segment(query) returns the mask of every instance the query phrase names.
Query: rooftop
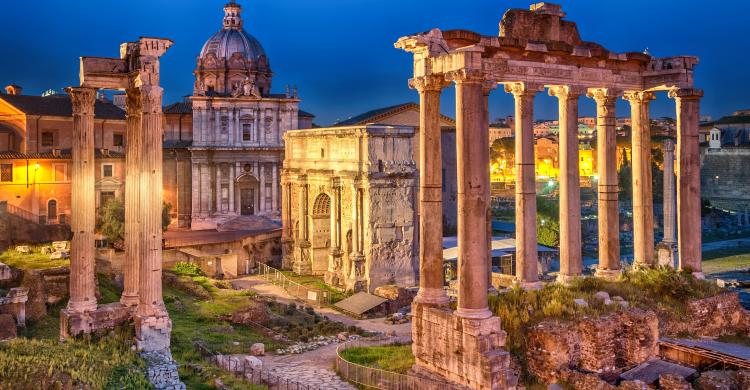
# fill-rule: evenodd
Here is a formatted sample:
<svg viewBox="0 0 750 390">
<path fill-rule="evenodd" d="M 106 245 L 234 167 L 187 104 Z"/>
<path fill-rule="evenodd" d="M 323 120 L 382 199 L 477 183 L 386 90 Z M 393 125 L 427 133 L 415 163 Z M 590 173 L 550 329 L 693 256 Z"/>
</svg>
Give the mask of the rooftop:
<svg viewBox="0 0 750 390">
<path fill-rule="evenodd" d="M 0 94 L 0 99 L 5 101 L 9 104 L 28 115 L 58 116 L 65 117 L 72 117 L 72 104 L 68 95 L 64 94 L 49 95 L 44 97 L 27 95 L 14 95 Z M 104 119 L 125 120 L 125 111 L 111 103 L 97 100 L 95 103 L 95 118 L 100 119 Z"/>
</svg>

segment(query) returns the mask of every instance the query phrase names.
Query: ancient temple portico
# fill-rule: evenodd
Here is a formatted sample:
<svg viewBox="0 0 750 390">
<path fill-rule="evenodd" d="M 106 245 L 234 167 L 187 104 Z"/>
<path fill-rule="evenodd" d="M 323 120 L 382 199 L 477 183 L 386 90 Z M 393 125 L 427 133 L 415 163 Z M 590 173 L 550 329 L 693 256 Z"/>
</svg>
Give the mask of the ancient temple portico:
<svg viewBox="0 0 750 390">
<path fill-rule="evenodd" d="M 162 263 L 162 100 L 163 90 L 159 85 L 159 59 L 173 43 L 168 39 L 142 38 L 135 42 L 123 43 L 120 48 L 120 58 L 81 57 L 81 86 L 66 89 L 72 100 L 74 122 L 72 188 L 72 228 L 70 290 L 70 300 L 67 308 L 61 311 L 61 339 L 114 328 L 132 319 L 135 324 L 137 347 L 143 352 L 168 351 L 170 340 L 171 323 L 162 299 L 161 271 Z M 127 96 L 127 128 L 128 142 L 126 153 L 127 178 L 125 192 L 125 237 L 126 261 L 124 276 L 124 289 L 121 302 L 105 305 L 97 305 L 95 294 L 95 246 L 94 242 L 95 214 L 93 120 L 96 93 L 100 89 L 126 90 Z"/>
<path fill-rule="evenodd" d="M 560 127 L 560 229 L 561 233 L 559 282 L 582 276 L 579 170 L 577 131 L 579 98 L 586 95 L 596 103 L 599 168 L 599 262 L 597 276 L 611 278 L 622 272 L 620 263 L 614 102 L 621 98 L 630 103 L 632 122 L 633 190 L 635 265 L 654 266 L 654 225 L 650 162 L 649 104 L 657 92 L 667 92 L 677 105 L 677 224 L 680 267 L 701 278 L 700 193 L 698 137 L 699 100 L 703 92 L 693 87 L 693 69 L 699 60 L 690 56 L 656 58 L 644 53 L 614 53 L 597 44 L 581 40 L 576 24 L 566 20 L 560 5 L 537 3 L 528 10 L 512 9 L 503 15 L 498 36 L 487 36 L 464 30 L 431 31 L 400 38 L 394 46 L 414 54 L 414 76 L 410 83 L 421 95 L 420 168 L 422 175 L 420 237 L 425 241 L 420 252 L 420 293 L 413 306 L 413 347 L 417 369 L 442 376 L 475 389 L 513 389 L 517 381 L 509 366 L 509 355 L 503 350 L 505 334 L 488 308 L 487 296 L 488 282 L 487 218 L 489 202 L 487 97 L 499 83 L 515 98 L 517 283 L 524 288 L 540 288 L 537 265 L 536 201 L 533 138 L 533 107 L 535 95 L 545 90 L 558 99 Z M 423 211 L 440 202 L 440 193 L 428 190 L 436 179 L 431 169 L 440 158 L 440 143 L 431 138 L 430 125 L 438 122 L 440 90 L 454 83 L 456 95 L 458 189 L 458 307 L 454 312 L 445 305 L 442 281 L 434 275 L 442 264 L 434 258 L 434 236 L 440 234 L 440 225 L 429 223 L 430 216 Z"/>
</svg>

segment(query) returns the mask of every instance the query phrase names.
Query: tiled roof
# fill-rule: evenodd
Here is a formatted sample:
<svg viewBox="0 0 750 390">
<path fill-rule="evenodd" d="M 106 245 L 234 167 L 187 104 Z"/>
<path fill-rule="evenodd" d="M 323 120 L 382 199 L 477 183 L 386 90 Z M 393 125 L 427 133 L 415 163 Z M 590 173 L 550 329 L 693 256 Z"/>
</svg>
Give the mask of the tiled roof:
<svg viewBox="0 0 750 390">
<path fill-rule="evenodd" d="M 72 116 L 72 105 L 69 96 L 65 94 L 50 95 L 46 97 L 25 95 L 12 95 L 0 94 L 0 98 L 26 114 L 31 115 L 40 115 L 68 117 Z M 125 120 L 125 112 L 114 104 L 102 102 L 97 100 L 95 104 L 95 117 L 99 119 L 114 119 Z"/>
<path fill-rule="evenodd" d="M 298 113 L 298 117 L 302 117 L 313 118 L 315 117 L 315 115 L 302 110 L 299 110 Z"/>
<path fill-rule="evenodd" d="M 192 114 L 192 102 L 180 102 L 174 103 L 163 108 L 163 113 L 168 114 Z"/>
<path fill-rule="evenodd" d="M 412 109 L 419 110 L 419 104 L 411 102 L 376 109 L 354 116 L 346 120 L 340 121 L 334 124 L 333 126 L 348 126 L 361 125 L 369 123 L 376 123 L 380 120 L 396 114 L 400 112 Z M 446 121 L 453 123 L 456 122 L 451 118 L 441 114 L 441 118 Z"/>
<path fill-rule="evenodd" d="M 53 154 L 53 152 L 36 152 L 26 153 L 11 151 L 0 152 L 0 159 L 6 160 L 13 159 L 72 159 L 71 149 L 62 149 L 58 155 Z M 101 149 L 97 148 L 95 150 L 95 158 L 99 159 L 104 158 L 120 159 L 125 158 L 125 154 L 120 152 L 109 150 L 107 156 L 104 156 Z"/>
</svg>

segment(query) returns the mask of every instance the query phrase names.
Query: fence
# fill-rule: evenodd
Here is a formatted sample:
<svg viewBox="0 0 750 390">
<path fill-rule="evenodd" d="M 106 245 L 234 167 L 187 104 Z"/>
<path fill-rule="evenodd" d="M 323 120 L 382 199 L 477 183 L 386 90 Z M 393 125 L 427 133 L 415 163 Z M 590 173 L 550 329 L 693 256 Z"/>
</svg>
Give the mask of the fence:
<svg viewBox="0 0 750 390">
<path fill-rule="evenodd" d="M 306 286 L 291 280 L 281 271 L 260 262 L 259 267 L 258 275 L 270 283 L 279 286 L 283 289 L 290 295 L 297 299 L 306 303 L 317 307 L 333 305 L 333 297 L 331 292 L 321 290 Z"/>
<path fill-rule="evenodd" d="M 273 390 L 320 390 L 317 386 L 298 382 L 290 379 L 281 377 L 267 370 L 260 368 L 255 368 L 250 365 L 243 359 L 237 357 L 224 355 L 213 355 L 210 359 L 213 363 L 226 370 L 235 376 L 255 385 L 264 385 Z"/>
<path fill-rule="evenodd" d="M 454 390 L 458 388 L 454 385 L 449 383 L 431 379 L 403 374 L 364 366 L 347 361 L 341 356 L 341 352 L 350 348 L 392 345 L 398 343 L 403 343 L 409 341 L 405 339 L 400 340 L 387 339 L 374 341 L 360 340 L 354 340 L 339 345 L 337 349 L 335 364 L 336 369 L 340 377 L 350 382 L 366 388 L 388 390 Z"/>
</svg>

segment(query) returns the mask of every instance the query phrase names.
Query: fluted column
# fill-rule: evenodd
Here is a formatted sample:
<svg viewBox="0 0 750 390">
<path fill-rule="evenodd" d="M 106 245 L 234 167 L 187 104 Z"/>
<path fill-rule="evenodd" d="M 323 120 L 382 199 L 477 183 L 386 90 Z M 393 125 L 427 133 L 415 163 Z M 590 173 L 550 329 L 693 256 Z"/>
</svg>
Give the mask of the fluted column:
<svg viewBox="0 0 750 390">
<path fill-rule="evenodd" d="M 124 287 L 121 299 L 122 303 L 133 307 L 139 303 L 139 277 L 141 261 L 140 244 L 141 237 L 140 228 L 140 168 L 141 158 L 140 154 L 143 147 L 142 119 L 143 115 L 141 94 L 136 90 L 128 90 L 126 98 L 126 131 L 127 141 L 126 150 L 125 215 L 124 240 L 125 248 Z M 192 201 L 195 207 L 195 195 Z"/>
<path fill-rule="evenodd" d="M 515 102 L 515 145 L 516 179 L 515 195 L 516 201 L 516 280 L 523 288 L 536 289 L 541 287 L 538 276 L 538 264 L 536 221 L 537 214 L 536 205 L 534 145 L 533 126 L 533 107 L 534 97 L 539 90 L 538 86 L 521 83 L 505 84 L 505 91 L 513 94 Z"/>
<path fill-rule="evenodd" d="M 670 91 L 669 96 L 676 100 L 677 122 L 677 196 L 678 248 L 679 266 L 681 270 L 690 270 L 697 278 L 703 278 L 701 263 L 702 257 L 700 179 L 700 158 L 698 132 L 700 99 L 703 95 L 703 91 L 699 89 L 681 89 Z"/>
<path fill-rule="evenodd" d="M 599 262 L 595 276 L 609 279 L 615 278 L 621 273 L 620 256 L 618 192 L 616 129 L 616 119 L 615 104 L 620 92 L 610 89 L 591 89 L 587 95 L 595 100 L 597 108 L 597 145 L 598 193 L 598 240 Z"/>
<path fill-rule="evenodd" d="M 222 163 L 214 163 L 215 177 L 215 194 L 216 192 L 215 200 L 216 214 L 223 214 L 223 208 L 222 185 L 222 172 L 221 174 L 222 167 Z"/>
<path fill-rule="evenodd" d="M 141 317 L 152 316 L 167 316 L 162 295 L 162 227 L 161 222 L 163 195 L 162 174 L 162 136 L 163 132 L 162 113 L 162 100 L 163 88 L 156 86 L 147 85 L 140 88 L 143 103 L 142 134 L 143 145 L 141 155 L 141 188 L 149 190 L 141 191 L 140 204 L 140 221 L 142 232 L 142 237 L 140 249 L 141 256 L 140 279 L 140 301 L 137 312 Z"/>
<path fill-rule="evenodd" d="M 97 309 L 97 303 L 95 293 L 96 286 L 95 281 L 95 171 L 94 148 L 94 108 L 97 89 L 76 87 L 65 89 L 71 99 L 73 110 L 72 169 L 71 182 L 71 228 L 73 236 L 71 241 L 70 266 L 70 278 L 69 287 L 70 297 L 67 308 L 70 312 L 81 313 Z"/>
<path fill-rule="evenodd" d="M 654 99 L 653 93 L 645 91 L 639 92 L 629 92 L 624 95 L 624 99 L 630 101 L 631 111 L 632 133 L 632 179 L 633 189 L 632 193 L 633 215 L 634 258 L 633 265 L 638 266 L 651 266 L 655 263 L 654 252 L 654 230 L 652 180 L 651 167 L 651 152 L 649 106 L 650 101 Z"/>
<path fill-rule="evenodd" d="M 559 109 L 559 142 L 560 192 L 559 215 L 560 239 L 560 270 L 558 276 L 558 281 L 565 283 L 582 274 L 581 230 L 580 190 L 578 133 L 578 99 L 582 91 L 568 86 L 556 86 L 549 89 L 549 95 L 558 97 Z"/>
<path fill-rule="evenodd" d="M 419 255 L 420 259 L 419 290 L 414 302 L 427 304 L 444 305 L 448 303 L 449 299 L 443 288 L 444 283 L 442 245 L 443 234 L 442 229 L 442 158 L 440 118 L 440 96 L 442 89 L 449 85 L 443 76 L 426 76 L 410 80 L 410 85 L 420 93 L 419 161 Z"/>
<path fill-rule="evenodd" d="M 266 192 L 266 180 L 265 163 L 259 161 L 258 166 L 258 170 L 260 186 L 259 191 L 259 212 L 266 212 L 266 198 L 268 194 Z"/>
<path fill-rule="evenodd" d="M 228 193 L 229 199 L 229 203 L 228 207 L 230 213 L 235 213 L 235 201 L 234 197 L 235 187 L 234 188 L 236 178 L 237 176 L 235 164 L 228 164 L 229 174 L 229 189 L 228 187 L 229 195 Z"/>
<path fill-rule="evenodd" d="M 489 150 L 487 129 L 482 130 L 485 104 L 483 104 L 483 76 L 481 72 L 461 71 L 450 75 L 451 79 L 455 81 L 456 91 L 457 197 L 458 219 L 458 275 L 459 291 L 456 315 L 466 318 L 487 318 L 491 316 L 487 302 L 488 261 L 487 224 L 486 218 L 488 206 L 487 188 L 489 184 L 488 176 L 489 164 Z"/>
<path fill-rule="evenodd" d="M 673 138 L 668 138 L 663 141 L 664 154 L 663 163 L 663 226 L 664 236 L 662 242 L 665 244 L 672 245 L 676 243 L 676 238 L 675 191 L 674 158 L 675 147 Z"/>
<path fill-rule="evenodd" d="M 327 282 L 330 282 L 336 271 L 340 269 L 341 257 L 343 253 L 341 249 L 341 182 L 340 178 L 336 177 L 331 180 L 332 195 L 331 202 L 332 200 L 330 218 L 330 248 L 328 270 L 329 274 L 326 277 Z"/>
</svg>

